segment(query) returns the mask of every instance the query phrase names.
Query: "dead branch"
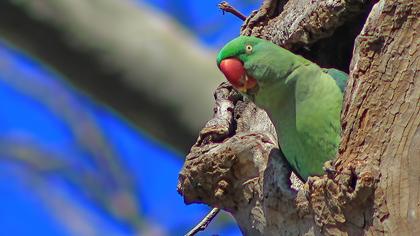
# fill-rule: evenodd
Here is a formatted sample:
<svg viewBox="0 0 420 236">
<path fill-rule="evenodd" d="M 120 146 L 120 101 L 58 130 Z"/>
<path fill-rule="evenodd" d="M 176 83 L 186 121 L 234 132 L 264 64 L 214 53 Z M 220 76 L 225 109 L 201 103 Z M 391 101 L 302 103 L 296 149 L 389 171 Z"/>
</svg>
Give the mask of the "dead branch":
<svg viewBox="0 0 420 236">
<path fill-rule="evenodd" d="M 206 229 L 209 224 L 217 215 L 220 211 L 220 209 L 218 208 L 213 208 L 195 227 L 188 232 L 185 236 L 193 236 L 197 234 L 198 232 L 203 231 Z"/>
<path fill-rule="evenodd" d="M 243 21 L 246 19 L 246 16 L 244 15 L 235 8 L 228 3 L 229 2 L 223 1 L 222 2 L 218 4 L 219 9 L 221 9 L 223 14 L 226 12 L 228 12 L 234 15 Z"/>
</svg>

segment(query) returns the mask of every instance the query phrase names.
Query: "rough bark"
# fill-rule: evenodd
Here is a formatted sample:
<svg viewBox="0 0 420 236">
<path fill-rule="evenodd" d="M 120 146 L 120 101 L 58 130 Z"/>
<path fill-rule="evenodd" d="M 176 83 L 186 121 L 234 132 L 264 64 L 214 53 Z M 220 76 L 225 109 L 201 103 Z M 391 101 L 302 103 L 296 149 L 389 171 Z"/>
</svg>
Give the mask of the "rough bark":
<svg viewBox="0 0 420 236">
<path fill-rule="evenodd" d="M 365 22 L 362 30 L 356 39 L 350 69 L 350 78 L 346 91 L 342 119 L 342 141 L 338 155 L 332 166 L 336 171 L 323 176 L 311 177 L 297 192 L 290 188 L 290 169 L 278 149 L 275 131 L 266 113 L 250 102 L 244 101 L 228 84 L 222 84 L 215 92 L 216 105 L 214 118 L 207 123 L 187 158 L 179 177 L 178 190 L 184 197 L 186 203 L 204 203 L 222 208 L 232 213 L 245 235 L 315 235 L 319 234 L 336 235 L 420 235 L 419 217 L 420 211 L 420 114 L 419 49 L 419 2 L 410 0 L 380 1 L 373 6 L 359 1 L 317 1 L 291 0 L 287 1 L 265 1 L 260 10 L 249 17 L 241 32 L 262 37 L 300 53 L 302 47 L 318 47 L 343 37 L 333 32 L 341 31 L 343 26 L 350 27 L 351 22 Z M 326 58 L 334 65 L 333 58 L 341 52 L 329 50 L 319 55 L 304 55 L 314 59 Z M 340 64 L 350 60 L 345 58 L 336 61 Z M 364 14 L 370 12 L 366 21 Z M 347 42 L 346 47 L 354 47 Z"/>
</svg>

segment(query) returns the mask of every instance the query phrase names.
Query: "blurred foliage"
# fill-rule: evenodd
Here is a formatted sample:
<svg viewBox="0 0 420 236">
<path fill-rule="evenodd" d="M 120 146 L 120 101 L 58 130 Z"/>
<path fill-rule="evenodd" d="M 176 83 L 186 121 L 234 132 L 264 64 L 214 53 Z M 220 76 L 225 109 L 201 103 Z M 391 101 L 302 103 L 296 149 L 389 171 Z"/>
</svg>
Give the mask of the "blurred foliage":
<svg viewBox="0 0 420 236">
<path fill-rule="evenodd" d="M 0 235 L 24 235 L 17 226 L 26 218 L 26 211 L 36 208 L 46 209 L 48 213 L 60 226 L 55 229 L 61 232 L 53 235 L 165 235 L 180 234 L 186 231 L 208 209 L 203 206 L 186 207 L 175 191 L 177 176 L 181 163 L 175 154 L 150 141 L 143 135 L 128 125 L 115 114 L 100 106 L 96 105 L 75 91 L 55 74 L 4 44 L 0 44 L 0 189 L 8 194 L 0 195 L 0 207 L 15 205 L 13 215 L 8 211 L 0 211 Z M 32 205 L 27 209 L 22 207 L 22 198 L 10 199 L 9 195 L 17 193 L 8 186 L 11 181 L 26 192 L 27 198 L 37 200 L 43 204 Z M 226 220 L 220 219 L 216 232 L 224 228 L 230 230 Z M 49 218 L 45 217 L 36 221 L 45 225 Z"/>
<path fill-rule="evenodd" d="M 185 153 L 194 141 L 198 131 L 211 114 L 213 101 L 212 92 L 222 79 L 215 65 L 215 49 L 238 34 L 241 22 L 232 16 L 222 16 L 216 6 L 219 1 L 170 1 L 154 0 L 144 1 L 110 0 L 93 1 L 79 0 L 10 0 L 0 2 L 0 209 L 0 235 L 182 235 L 203 217 L 208 210 L 207 206 L 185 206 L 175 190 L 178 172 L 181 167 L 183 157 L 161 144 L 167 143 Z M 238 230 L 227 213 L 218 217 L 203 234 L 236 235 Z M 258 1 L 231 1 L 246 14 L 258 6 Z"/>
<path fill-rule="evenodd" d="M 189 16 L 190 21 L 183 26 L 179 25 L 172 17 L 160 13 L 146 5 L 143 1 L 109 0 L 94 1 L 76 0 L 44 0 L 40 1 L 22 0 L 14 0 L 12 5 L 9 1 L 0 1 L 0 33 L 9 40 L 55 67 L 77 86 L 101 101 L 110 105 L 140 127 L 158 139 L 168 143 L 185 153 L 193 143 L 198 131 L 211 115 L 213 101 L 212 93 L 216 86 L 223 80 L 215 65 L 215 52 L 203 47 L 188 31 L 195 33 L 204 42 L 220 45 L 238 34 L 241 21 L 230 15 L 222 16 L 216 1 L 149 1 L 164 12 L 183 11 Z M 245 4 L 250 12 L 251 6 L 249 2 L 237 1 L 238 7 L 242 8 L 240 4 Z"/>
</svg>

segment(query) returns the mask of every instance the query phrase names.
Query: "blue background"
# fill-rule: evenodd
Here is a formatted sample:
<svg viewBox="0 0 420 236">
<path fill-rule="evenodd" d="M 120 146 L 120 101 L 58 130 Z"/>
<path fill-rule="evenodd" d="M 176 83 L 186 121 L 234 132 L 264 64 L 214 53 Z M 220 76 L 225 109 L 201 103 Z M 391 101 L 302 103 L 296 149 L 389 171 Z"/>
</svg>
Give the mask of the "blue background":
<svg viewBox="0 0 420 236">
<path fill-rule="evenodd" d="M 62 78 L 58 72 L 5 41 L 0 41 L 0 235 L 182 235 L 195 225 L 210 209 L 203 205 L 186 206 L 176 191 L 177 176 L 184 158 L 150 138 L 110 109 L 97 103 L 78 91 Z M 230 39 L 238 35 L 242 22 L 231 15 L 222 16 L 216 6 L 219 1 L 177 1 L 151 0 L 147 2 L 155 8 L 175 18 L 202 42 L 204 46 L 216 50 Z M 211 227 L 199 235 L 239 235 L 240 231 L 227 213 L 218 217 Z M 258 7 L 259 1 L 230 1 L 247 15 Z"/>
</svg>

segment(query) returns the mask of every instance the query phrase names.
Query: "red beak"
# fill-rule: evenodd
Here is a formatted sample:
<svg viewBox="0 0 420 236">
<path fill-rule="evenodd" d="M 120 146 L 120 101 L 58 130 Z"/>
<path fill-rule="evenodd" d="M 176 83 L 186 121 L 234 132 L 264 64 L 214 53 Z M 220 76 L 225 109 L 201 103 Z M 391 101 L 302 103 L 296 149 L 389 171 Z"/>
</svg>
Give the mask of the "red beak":
<svg viewBox="0 0 420 236">
<path fill-rule="evenodd" d="M 253 88 L 257 83 L 255 79 L 247 75 L 247 74 L 244 67 L 242 62 L 239 60 L 235 58 L 228 58 L 221 61 L 219 67 L 229 82 L 237 89 L 242 92 L 246 92 L 249 89 Z"/>
</svg>

